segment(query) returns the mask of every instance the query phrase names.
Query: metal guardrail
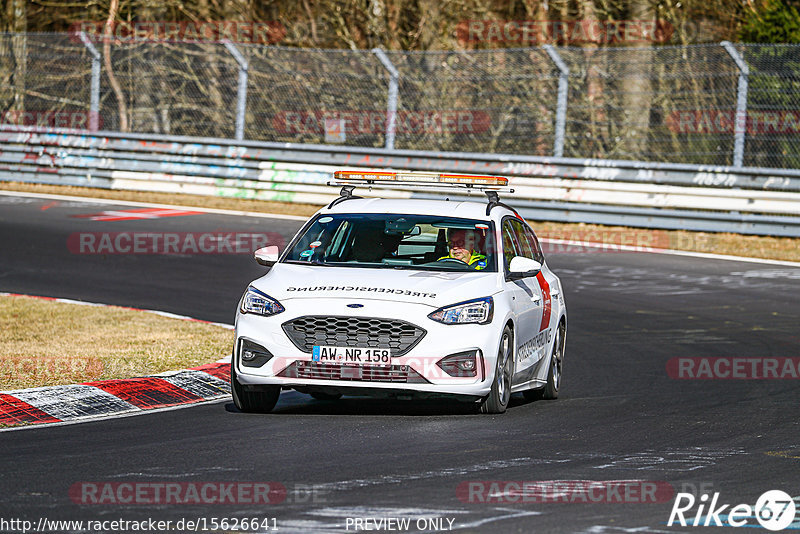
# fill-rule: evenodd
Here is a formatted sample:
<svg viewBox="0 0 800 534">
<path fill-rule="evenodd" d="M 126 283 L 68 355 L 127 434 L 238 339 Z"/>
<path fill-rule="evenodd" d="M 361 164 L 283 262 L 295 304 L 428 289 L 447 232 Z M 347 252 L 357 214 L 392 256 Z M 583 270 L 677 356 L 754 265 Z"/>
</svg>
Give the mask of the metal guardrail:
<svg viewBox="0 0 800 534">
<path fill-rule="evenodd" d="M 295 202 L 324 203 L 335 197 L 336 192 L 326 185 L 333 170 L 345 167 L 365 167 L 503 174 L 511 177 L 516 193 L 508 200 L 530 219 L 623 225 L 654 228 L 729 232 L 800 237 L 800 170 L 716 167 L 694 165 L 487 154 L 409 151 L 177 137 L 107 132 L 45 131 L 24 127 L 0 128 L 0 180 L 110 188 L 174 192 Z M 430 198 L 433 194 L 409 189 L 387 193 L 396 196 Z"/>
</svg>

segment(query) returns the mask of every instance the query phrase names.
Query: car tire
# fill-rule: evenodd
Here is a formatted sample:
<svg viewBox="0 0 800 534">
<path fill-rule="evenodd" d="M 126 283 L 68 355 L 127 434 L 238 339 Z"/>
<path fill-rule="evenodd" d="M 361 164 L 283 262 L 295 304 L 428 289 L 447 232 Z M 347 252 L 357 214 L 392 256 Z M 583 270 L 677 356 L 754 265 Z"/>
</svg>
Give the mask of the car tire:
<svg viewBox="0 0 800 534">
<path fill-rule="evenodd" d="M 342 397 L 342 393 L 331 393 L 315 392 L 310 394 L 314 399 L 322 401 L 334 401 L 338 400 Z"/>
<path fill-rule="evenodd" d="M 511 393 L 511 380 L 514 370 L 513 343 L 513 332 L 509 326 L 505 326 L 498 350 L 497 362 L 495 367 L 495 371 L 490 393 L 482 402 L 480 406 L 480 412 L 488 414 L 500 414 L 505 412 L 509 404 Z"/>
<path fill-rule="evenodd" d="M 562 329 L 557 327 L 548 372 L 548 378 L 545 386 L 541 388 L 528 390 L 523 392 L 524 397 L 530 401 L 545 399 L 546 400 L 553 400 L 558 398 L 560 385 L 563 359 L 563 344 L 561 339 L 562 333 Z"/>
<path fill-rule="evenodd" d="M 240 411 L 248 413 L 267 413 L 271 411 L 277 403 L 281 390 L 280 386 L 260 386 L 265 389 L 257 391 L 246 391 L 236 378 L 235 366 L 232 362 L 230 371 L 232 396 L 235 405 Z"/>
</svg>

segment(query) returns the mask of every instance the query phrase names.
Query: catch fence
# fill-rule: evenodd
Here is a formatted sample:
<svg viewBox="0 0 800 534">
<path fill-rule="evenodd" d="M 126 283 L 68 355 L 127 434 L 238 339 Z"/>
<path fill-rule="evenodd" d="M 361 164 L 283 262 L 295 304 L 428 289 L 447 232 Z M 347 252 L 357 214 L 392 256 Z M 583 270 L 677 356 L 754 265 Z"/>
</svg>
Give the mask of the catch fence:
<svg viewBox="0 0 800 534">
<path fill-rule="evenodd" d="M 371 50 L 320 50 L 225 42 L 154 42 L 146 39 L 110 42 L 77 34 L 0 34 L 0 122 L 4 124 L 229 139 L 441 152 L 445 151 L 680 163 L 738 167 L 800 168 L 800 46 L 728 44 L 628 47 L 536 47 L 485 50 L 410 52 Z"/>
</svg>

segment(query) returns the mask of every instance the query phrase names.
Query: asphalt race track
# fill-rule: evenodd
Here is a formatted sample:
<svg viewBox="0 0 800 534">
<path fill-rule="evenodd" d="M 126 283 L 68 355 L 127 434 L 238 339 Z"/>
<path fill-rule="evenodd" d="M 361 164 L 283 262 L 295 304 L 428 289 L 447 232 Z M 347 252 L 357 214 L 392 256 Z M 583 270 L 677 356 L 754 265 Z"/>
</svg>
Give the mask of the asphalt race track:
<svg viewBox="0 0 800 534">
<path fill-rule="evenodd" d="M 569 320 L 561 399 L 526 403 L 521 394 L 503 416 L 475 415 L 459 404 L 345 398 L 335 402 L 317 401 L 295 392 L 285 392 L 272 415 L 240 414 L 230 401 L 125 418 L 0 432 L 0 517 L 32 520 L 173 520 L 205 518 L 267 518 L 281 532 L 356 532 L 355 519 L 380 518 L 410 519 L 409 531 L 514 532 L 693 532 L 703 527 L 666 526 L 677 492 L 719 494 L 719 503 L 754 505 L 762 492 L 779 489 L 800 500 L 800 382 L 796 379 L 731 379 L 679 380 L 668 376 L 667 361 L 682 357 L 777 358 L 800 357 L 800 269 L 786 266 L 642 253 L 586 253 L 549 254 L 548 262 L 564 283 Z M 81 232 L 277 232 L 287 240 L 300 225 L 298 221 L 202 214 L 143 220 L 97 221 L 74 216 L 132 207 L 0 196 L 0 291 L 52 296 L 169 311 L 232 324 L 235 307 L 248 282 L 265 271 L 246 254 L 76 254 L 67 247 L 70 235 Z M 85 504 L 74 492 L 87 484 L 200 483 L 277 483 L 287 491 L 283 502 L 266 504 L 241 498 L 234 504 Z M 667 497 L 644 501 L 636 495 L 608 495 L 609 502 L 586 502 L 572 497 L 543 503 L 508 490 L 510 481 L 652 481 Z M 685 513 L 692 522 L 698 506 Z M 488 489 L 464 493 L 464 487 Z"/>
</svg>

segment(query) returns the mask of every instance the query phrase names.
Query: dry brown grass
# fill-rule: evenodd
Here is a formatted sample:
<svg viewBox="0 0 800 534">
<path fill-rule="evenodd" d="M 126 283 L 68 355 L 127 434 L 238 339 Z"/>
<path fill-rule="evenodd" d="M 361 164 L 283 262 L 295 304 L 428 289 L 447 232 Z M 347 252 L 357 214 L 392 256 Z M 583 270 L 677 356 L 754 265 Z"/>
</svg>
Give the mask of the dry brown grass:
<svg viewBox="0 0 800 534">
<path fill-rule="evenodd" d="M 634 244 L 640 239 L 650 243 L 652 247 L 790 261 L 800 261 L 800 239 L 753 236 L 744 236 L 739 234 L 652 230 L 584 224 L 543 222 L 531 221 L 539 236 L 582 240 L 588 237 L 611 243 L 628 242 L 632 239 Z M 189 195 L 126 191 L 117 191 L 79 187 L 49 186 L 36 184 L 0 183 L 0 189 L 122 200 L 267 213 L 276 213 L 309 216 L 320 207 L 316 205 Z"/>
<path fill-rule="evenodd" d="M 51 385 L 79 383 L 88 381 L 136 377 L 211 363 L 230 353 L 233 341 L 233 332 L 218 326 L 161 316 L 146 312 L 114 307 L 101 307 L 57 302 L 28 297 L 0 296 L 0 391 Z"/>
</svg>

